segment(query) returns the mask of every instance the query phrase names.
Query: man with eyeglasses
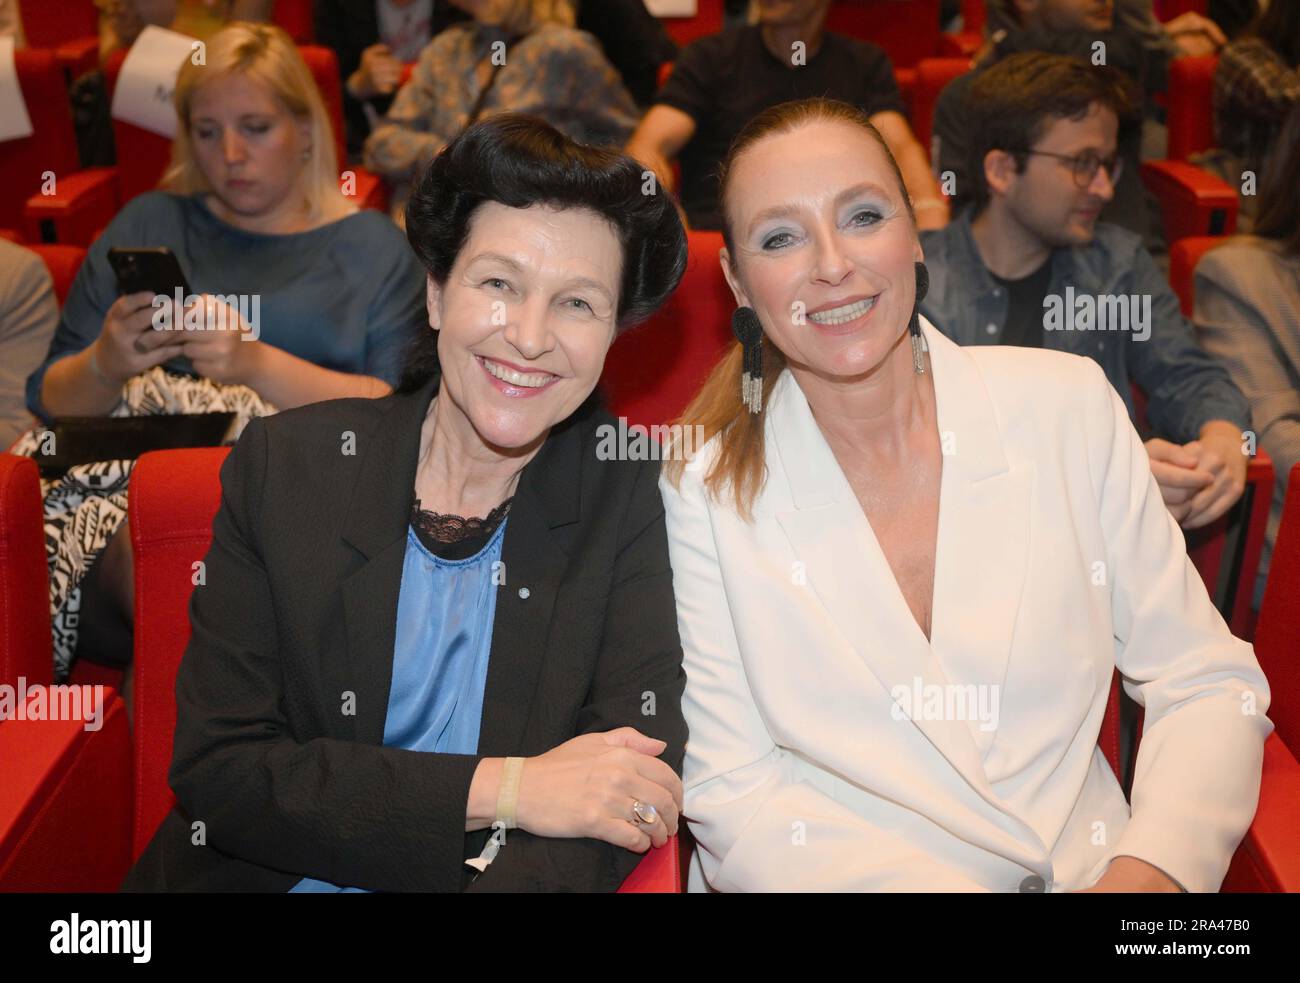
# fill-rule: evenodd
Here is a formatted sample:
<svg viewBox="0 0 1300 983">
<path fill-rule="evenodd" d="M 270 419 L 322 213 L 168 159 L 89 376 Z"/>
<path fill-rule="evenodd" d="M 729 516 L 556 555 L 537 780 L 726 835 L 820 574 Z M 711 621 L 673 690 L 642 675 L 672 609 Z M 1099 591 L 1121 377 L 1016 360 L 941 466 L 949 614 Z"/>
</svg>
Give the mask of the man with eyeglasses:
<svg viewBox="0 0 1300 983">
<path fill-rule="evenodd" d="M 1125 173 L 1116 184 L 1115 196 L 1103 211 L 1102 219 L 1138 233 L 1153 252 L 1165 250 L 1158 206 L 1141 182 L 1138 165 L 1148 124 L 1142 120 L 1163 80 L 1152 68 L 1142 37 L 1127 24 L 1118 22 L 1112 0 L 1004 0 L 989 7 L 991 16 L 1000 9 L 1006 29 L 993 30 L 970 71 L 946 85 L 935 104 L 930 152 L 938 176 L 947 178 L 953 214 L 972 203 L 973 176 L 968 171 L 971 144 L 975 137 L 970 89 L 978 77 L 991 66 L 1018 53 L 1039 52 L 1083 58 L 1093 64 L 1103 64 L 1120 71 L 1143 95 L 1135 104 L 1133 117 L 1121 129 L 1118 148 L 1125 159 Z"/>
<path fill-rule="evenodd" d="M 931 281 L 921 309 L 929 320 L 960 344 L 1008 344 L 1068 351 L 1097 360 L 1137 422 L 1133 383 L 1145 393 L 1152 431 L 1145 445 L 1167 508 L 1186 529 L 1208 524 L 1228 509 L 1244 491 L 1247 460 L 1242 433 L 1250 428 L 1249 406 L 1222 366 L 1198 346 L 1177 298 L 1136 234 L 1098 219 L 1124 169 L 1116 150 L 1121 120 L 1132 114 L 1132 87 L 1119 72 L 1065 56 L 1028 53 L 1011 56 L 981 74 L 972 85 L 971 207 L 945 228 L 920 236 Z"/>
</svg>

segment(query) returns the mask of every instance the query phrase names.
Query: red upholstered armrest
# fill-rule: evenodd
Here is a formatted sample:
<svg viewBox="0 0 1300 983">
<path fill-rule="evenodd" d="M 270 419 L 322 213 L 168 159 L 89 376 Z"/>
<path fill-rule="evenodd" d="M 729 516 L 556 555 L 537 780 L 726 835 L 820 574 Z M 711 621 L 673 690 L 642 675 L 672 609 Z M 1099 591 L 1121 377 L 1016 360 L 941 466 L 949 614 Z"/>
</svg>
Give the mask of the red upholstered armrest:
<svg viewBox="0 0 1300 983">
<path fill-rule="evenodd" d="M 118 208 L 118 181 L 116 168 L 92 168 L 56 176 L 55 195 L 35 194 L 27 200 L 24 210 L 26 236 L 31 242 L 54 241 L 71 245 L 89 246 L 97 232 L 109 223 Z"/>
<path fill-rule="evenodd" d="M 191 633 L 188 605 L 193 588 L 193 563 L 205 556 L 211 541 L 213 520 L 219 508 L 221 495 L 219 472 L 229 448 L 206 448 L 150 452 L 140 456 L 130 480 L 129 509 L 135 569 L 134 680 L 135 691 L 134 746 L 137 801 L 132 836 L 132 859 L 139 857 L 175 802 L 167 780 L 176 718 L 174 693 L 176 673 Z"/>
<path fill-rule="evenodd" d="M 132 809 L 131 738 L 123 702 L 112 688 L 103 690 L 103 723 L 97 731 L 88 731 L 83 720 L 47 720 L 13 719 L 0 722 L 0 758 L 5 775 L 0 784 L 0 891 L 116 891 L 129 870 L 130 824 Z M 75 687 L 84 698 L 94 693 L 90 687 Z"/>
<path fill-rule="evenodd" d="M 1275 732 L 1267 740 L 1264 751 L 1263 774 L 1258 808 L 1253 823 L 1234 856 L 1223 886 L 1224 891 L 1284 892 L 1289 893 L 1300 891 L 1300 810 L 1300 765 Z"/>
<path fill-rule="evenodd" d="M 95 36 L 88 36 L 61 43 L 54 51 L 60 66 L 68 72 L 70 78 L 75 80 L 84 74 L 95 69 L 98 59 L 99 38 Z"/>
<path fill-rule="evenodd" d="M 618 893 L 681 893 L 679 838 L 673 835 L 662 847 L 650 849 L 620 887 Z"/>
<path fill-rule="evenodd" d="M 1172 243 L 1184 238 L 1211 235 L 1230 235 L 1235 232 L 1238 207 L 1238 191 L 1219 178 L 1183 161 L 1146 161 L 1142 165 L 1142 177 L 1147 187 L 1159 201 L 1162 212 L 1166 241 Z"/>
<path fill-rule="evenodd" d="M 21 676 L 30 684 L 52 683 L 52 650 L 48 579 L 41 494 L 37 467 L 33 459 L 7 454 L 0 455 L 0 684 L 17 685 Z M 0 756 L 0 768 L 6 767 Z"/>
<path fill-rule="evenodd" d="M 981 33 L 974 31 L 965 31 L 957 33 L 944 33 L 940 35 L 939 57 L 959 57 L 972 58 L 983 44 L 984 39 Z"/>
</svg>

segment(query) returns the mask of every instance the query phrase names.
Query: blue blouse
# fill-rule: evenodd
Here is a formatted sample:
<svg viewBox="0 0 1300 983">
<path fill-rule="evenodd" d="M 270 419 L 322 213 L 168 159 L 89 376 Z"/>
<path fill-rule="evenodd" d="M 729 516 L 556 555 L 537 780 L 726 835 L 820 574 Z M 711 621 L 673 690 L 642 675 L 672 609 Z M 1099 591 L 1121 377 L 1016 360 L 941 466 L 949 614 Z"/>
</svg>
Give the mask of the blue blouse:
<svg viewBox="0 0 1300 983">
<path fill-rule="evenodd" d="M 363 210 L 311 230 L 283 235 L 255 233 L 230 226 L 212 213 L 202 196 L 157 191 L 143 194 L 128 202 L 89 249 L 66 300 L 45 360 L 27 379 L 27 407 L 39 417 L 50 419 L 39 397 L 45 374 L 52 363 L 82 350 L 99 338 L 107 311 L 117 298 L 116 279 L 107 257 L 110 247 L 168 247 L 176 256 L 193 292 L 242 296 L 257 296 L 259 340 L 319 366 L 351 374 L 367 374 L 396 385 L 407 347 L 426 325 L 425 273 L 401 231 L 383 213 Z M 190 371 L 187 359 L 176 359 L 166 365 L 174 371 Z"/>
<path fill-rule="evenodd" d="M 384 734 L 384 747 L 457 754 L 476 754 L 491 645 L 501 550 L 507 516 L 479 552 L 464 560 L 447 560 L 432 554 L 409 526 L 398 605 L 393 671 Z M 359 892 L 363 890 L 308 878 L 297 883 L 289 893 Z"/>
</svg>

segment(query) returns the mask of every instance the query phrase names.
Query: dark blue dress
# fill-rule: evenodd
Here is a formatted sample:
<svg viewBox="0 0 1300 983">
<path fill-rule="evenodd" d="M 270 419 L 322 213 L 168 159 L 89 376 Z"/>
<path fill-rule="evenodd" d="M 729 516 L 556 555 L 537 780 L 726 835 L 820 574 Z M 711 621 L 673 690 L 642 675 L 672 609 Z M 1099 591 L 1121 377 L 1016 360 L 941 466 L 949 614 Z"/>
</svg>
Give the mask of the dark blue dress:
<svg viewBox="0 0 1300 983">
<path fill-rule="evenodd" d="M 106 255 L 111 247 L 168 247 L 177 257 L 194 293 L 258 295 L 260 340 L 317 365 L 342 372 L 375 376 L 393 385 L 398 380 L 406 347 L 414 336 L 427 328 L 424 272 L 401 231 L 382 213 L 364 210 L 312 230 L 284 235 L 267 235 L 236 229 L 213 215 L 201 196 L 149 191 L 128 203 L 91 247 L 67 298 L 46 358 L 27 380 L 27 405 L 39 418 L 50 419 L 38 397 L 46 370 L 56 360 L 83 350 L 99 336 L 107 311 L 118 296 L 116 280 Z"/>
</svg>

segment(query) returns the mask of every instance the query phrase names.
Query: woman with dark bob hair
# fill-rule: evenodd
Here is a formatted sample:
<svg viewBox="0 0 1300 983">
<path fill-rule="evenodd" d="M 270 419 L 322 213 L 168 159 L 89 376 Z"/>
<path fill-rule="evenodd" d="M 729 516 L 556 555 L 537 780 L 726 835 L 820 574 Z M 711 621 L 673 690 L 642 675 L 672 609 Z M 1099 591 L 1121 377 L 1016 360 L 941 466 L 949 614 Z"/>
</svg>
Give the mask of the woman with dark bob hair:
<svg viewBox="0 0 1300 983">
<path fill-rule="evenodd" d="M 504 114 L 468 129 L 436 158 L 409 202 L 407 236 L 427 269 L 427 336 L 392 396 L 324 402 L 252 421 L 222 468 L 223 495 L 202 586 L 192 596 L 193 636 L 179 669 L 174 754 L 169 779 L 179 801 L 126 881 L 125 890 L 419 891 L 615 890 L 651 845 L 661 845 L 678 827 L 685 728 L 679 704 L 684 684 L 657 464 L 598 457 L 596 428 L 611 421 L 593 396 L 608 349 L 619 332 L 657 310 L 685 269 L 685 232 L 668 197 L 642 193 L 641 167 L 619 153 L 580 146 L 540 120 Z"/>
</svg>

